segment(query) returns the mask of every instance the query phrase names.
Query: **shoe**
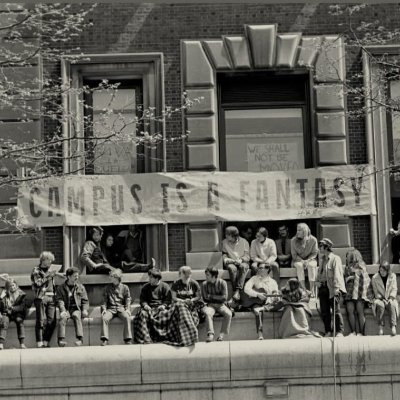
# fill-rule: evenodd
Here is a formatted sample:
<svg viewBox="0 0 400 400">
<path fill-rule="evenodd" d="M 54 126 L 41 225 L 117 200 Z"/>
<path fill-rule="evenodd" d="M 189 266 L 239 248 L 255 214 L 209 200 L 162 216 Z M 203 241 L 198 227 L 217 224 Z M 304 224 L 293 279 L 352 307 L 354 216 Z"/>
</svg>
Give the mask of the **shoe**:
<svg viewBox="0 0 400 400">
<path fill-rule="evenodd" d="M 263 333 L 261 332 L 259 332 L 258 336 L 258 340 L 264 340 Z"/>
<path fill-rule="evenodd" d="M 342 332 L 338 332 L 336 335 L 336 337 L 344 337 L 343 333 Z"/>
<path fill-rule="evenodd" d="M 357 336 L 365 336 L 361 333 L 357 333 Z"/>
<path fill-rule="evenodd" d="M 67 344 L 68 343 L 64 340 L 59 340 L 58 342 L 58 346 L 61 347 L 65 347 Z"/>
<path fill-rule="evenodd" d="M 223 341 L 224 339 L 224 338 L 223 334 L 220 334 L 217 339 L 217 341 Z"/>
<path fill-rule="evenodd" d="M 23 343 L 21 344 L 20 345 L 20 349 L 27 349 L 26 345 Z"/>
<path fill-rule="evenodd" d="M 326 332 L 324 336 L 325 337 L 332 337 L 332 333 L 330 332 Z"/>
<path fill-rule="evenodd" d="M 3 350 L 4 348 L 4 347 L 3 343 L 0 343 L 0 350 Z"/>
<path fill-rule="evenodd" d="M 232 297 L 232 299 L 236 301 L 240 301 L 240 293 L 239 291 L 235 291 L 235 292 Z"/>
<path fill-rule="evenodd" d="M 379 336 L 383 335 L 383 326 L 380 326 L 378 330 L 378 335 L 381 335 Z"/>
<path fill-rule="evenodd" d="M 74 342 L 75 346 L 82 346 L 83 344 L 82 340 L 78 340 Z"/>
<path fill-rule="evenodd" d="M 132 344 L 132 340 L 130 339 L 126 340 L 123 342 L 127 345 L 131 345 Z"/>
<path fill-rule="evenodd" d="M 107 339 L 103 339 L 101 342 L 101 346 L 107 346 L 108 344 L 108 340 Z"/>
<path fill-rule="evenodd" d="M 206 342 L 213 342 L 214 340 L 214 335 L 213 333 L 209 333 L 208 335 L 207 333 L 207 337 Z"/>
<path fill-rule="evenodd" d="M 357 336 L 356 332 L 352 332 L 347 336 Z"/>
<path fill-rule="evenodd" d="M 396 336 L 397 332 L 396 330 L 396 326 L 392 326 L 391 331 L 391 336 Z"/>
<path fill-rule="evenodd" d="M 43 342 L 39 342 L 41 341 L 37 342 L 37 348 L 43 348 L 44 346 Z"/>
</svg>

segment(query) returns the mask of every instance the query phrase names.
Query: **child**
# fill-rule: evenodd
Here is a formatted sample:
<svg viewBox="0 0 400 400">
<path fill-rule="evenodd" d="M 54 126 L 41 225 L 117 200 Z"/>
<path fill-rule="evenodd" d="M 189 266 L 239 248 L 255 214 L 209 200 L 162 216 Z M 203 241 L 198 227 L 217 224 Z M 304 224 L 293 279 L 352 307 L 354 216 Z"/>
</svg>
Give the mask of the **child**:
<svg viewBox="0 0 400 400">
<path fill-rule="evenodd" d="M 16 323 L 18 339 L 19 339 L 21 349 L 25 349 L 26 347 L 24 343 L 25 336 L 24 321 L 26 314 L 26 295 L 18 286 L 14 279 L 10 278 L 5 282 L 5 288 L 0 295 L 0 350 L 3 350 L 10 321 L 14 321 Z"/>
</svg>

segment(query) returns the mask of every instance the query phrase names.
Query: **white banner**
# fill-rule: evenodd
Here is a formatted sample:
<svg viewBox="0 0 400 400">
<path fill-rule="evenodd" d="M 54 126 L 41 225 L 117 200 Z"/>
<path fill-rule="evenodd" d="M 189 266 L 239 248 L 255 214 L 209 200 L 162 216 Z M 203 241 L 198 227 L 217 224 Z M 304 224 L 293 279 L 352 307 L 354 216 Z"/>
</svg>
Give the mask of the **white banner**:
<svg viewBox="0 0 400 400">
<path fill-rule="evenodd" d="M 182 223 L 216 220 L 237 221 L 278 220 L 365 215 L 376 214 L 375 205 L 371 199 L 371 183 L 367 165 L 354 165 L 289 171 L 261 172 L 196 172 L 111 175 L 73 176 L 61 178 L 47 179 L 38 183 L 26 184 L 19 189 L 18 210 L 21 224 L 28 226 L 71 226 Z"/>
</svg>

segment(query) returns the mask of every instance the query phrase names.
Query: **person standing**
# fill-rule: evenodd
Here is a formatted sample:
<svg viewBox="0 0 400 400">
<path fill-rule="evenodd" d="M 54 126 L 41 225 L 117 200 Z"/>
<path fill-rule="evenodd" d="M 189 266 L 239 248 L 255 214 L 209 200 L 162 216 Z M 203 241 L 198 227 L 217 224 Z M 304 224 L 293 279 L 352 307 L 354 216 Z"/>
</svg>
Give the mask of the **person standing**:
<svg viewBox="0 0 400 400">
<path fill-rule="evenodd" d="M 109 322 L 116 317 L 120 319 L 123 323 L 123 337 L 125 344 L 132 344 L 131 314 L 130 310 L 131 300 L 131 295 L 128 286 L 122 283 L 122 271 L 118 269 L 114 269 L 109 275 L 111 282 L 110 284 L 106 286 L 104 293 L 103 302 L 101 306 L 102 323 L 101 336 L 101 346 L 107 346 L 109 339 Z"/>
<path fill-rule="evenodd" d="M 65 332 L 68 319 L 72 318 L 74 324 L 76 337 L 75 346 L 82 346 L 83 334 L 82 318 L 86 318 L 88 316 L 89 304 L 87 293 L 85 288 L 79 281 L 79 270 L 74 267 L 66 269 L 66 280 L 63 284 L 58 286 L 56 290 L 56 303 L 60 313 L 60 318 L 58 328 L 58 343 L 59 347 L 64 347 L 67 343 L 65 340 Z"/>
<path fill-rule="evenodd" d="M 399 310 L 398 311 L 397 292 L 397 283 L 396 274 L 392 273 L 389 262 L 383 262 L 380 266 L 378 272 L 372 278 L 371 283 L 373 295 L 372 310 L 376 318 L 379 327 L 378 332 L 379 335 L 383 335 L 384 315 L 385 310 L 387 310 L 389 314 L 392 336 L 396 336 L 396 329 Z"/>
<path fill-rule="evenodd" d="M 276 262 L 277 254 L 276 245 L 273 240 L 268 238 L 268 230 L 264 227 L 262 227 L 257 230 L 256 237 L 251 243 L 250 250 L 250 255 L 252 262 L 251 267 L 252 275 L 256 275 L 258 270 L 258 266 L 262 264 L 267 268 L 272 271 L 273 278 L 277 283 L 280 280 L 279 267 L 278 263 Z"/>
<path fill-rule="evenodd" d="M 328 238 L 323 238 L 319 243 L 319 249 L 321 256 L 321 264 L 318 271 L 318 283 L 319 289 L 318 293 L 320 304 L 321 315 L 325 329 L 325 337 L 336 336 L 343 336 L 344 324 L 340 306 L 342 297 L 346 292 L 341 258 L 332 252 L 333 242 Z M 334 322 L 332 325 L 332 315 L 334 315 Z"/>
<path fill-rule="evenodd" d="M 24 343 L 25 335 L 24 320 L 26 316 L 26 311 L 27 307 L 26 302 L 26 294 L 18 286 L 14 279 L 10 278 L 5 282 L 5 288 L 0 295 L 0 350 L 3 350 L 7 335 L 8 328 L 11 321 L 15 322 L 17 329 L 17 334 L 21 349 L 27 349 Z"/>
<path fill-rule="evenodd" d="M 34 294 L 34 303 L 36 311 L 36 321 L 35 330 L 37 345 L 37 347 L 48 347 L 52 336 L 56 326 L 56 316 L 55 293 L 54 276 L 56 275 L 56 271 L 50 271 L 50 267 L 55 259 L 54 254 L 48 251 L 43 251 L 40 256 L 40 261 L 39 265 L 33 268 L 31 275 L 32 287 Z"/>
<path fill-rule="evenodd" d="M 233 291 L 234 292 L 232 298 L 235 302 L 240 300 L 240 291 L 243 290 L 245 280 L 249 267 L 250 256 L 249 253 L 249 243 L 244 239 L 239 236 L 239 230 L 234 226 L 230 226 L 226 228 L 225 233 L 226 238 L 222 242 L 223 263 L 224 269 L 228 270 Z"/>
<path fill-rule="evenodd" d="M 302 288 L 305 289 L 305 275 L 304 270 L 307 269 L 308 273 L 308 277 L 310 284 L 311 297 L 315 297 L 315 284 L 317 269 L 317 260 L 318 252 L 317 239 L 312 235 L 310 229 L 306 223 L 299 223 L 297 226 L 297 230 L 296 235 L 291 239 L 292 266 L 296 268 L 298 279 Z"/>
<path fill-rule="evenodd" d="M 228 293 L 226 281 L 218 277 L 219 270 L 215 267 L 207 267 L 205 271 L 206 280 L 202 284 L 202 293 L 203 299 L 206 305 L 203 309 L 203 313 L 205 314 L 205 320 L 207 332 L 207 337 L 206 342 L 210 342 L 214 341 L 215 331 L 214 333 L 213 318 L 216 313 L 222 315 L 223 319 L 221 330 L 219 335 L 217 341 L 224 341 L 224 336 L 229 334 L 232 316 L 232 312 L 226 305 Z"/>
<path fill-rule="evenodd" d="M 291 242 L 288 235 L 288 229 L 286 225 L 282 225 L 278 227 L 279 238 L 275 241 L 277 252 L 277 261 L 280 268 L 287 268 L 291 267 L 291 262 L 292 258 L 291 253 Z"/>
</svg>

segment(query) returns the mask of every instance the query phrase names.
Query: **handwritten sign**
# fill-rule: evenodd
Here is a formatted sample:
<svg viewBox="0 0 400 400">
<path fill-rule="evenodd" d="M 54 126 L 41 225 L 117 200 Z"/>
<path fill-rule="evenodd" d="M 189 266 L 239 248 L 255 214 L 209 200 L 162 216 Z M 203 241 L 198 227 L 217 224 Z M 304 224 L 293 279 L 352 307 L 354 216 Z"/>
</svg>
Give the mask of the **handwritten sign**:
<svg viewBox="0 0 400 400">
<path fill-rule="evenodd" d="M 286 141 L 285 143 L 271 143 L 259 144 L 247 143 L 247 149 L 248 171 L 251 172 L 278 171 L 286 171 L 299 169 L 304 167 L 303 160 L 299 160 L 298 149 L 299 147 L 297 142 L 290 142 Z"/>
<path fill-rule="evenodd" d="M 132 169 L 132 157 L 135 153 L 134 148 L 131 142 L 108 142 L 106 143 L 99 143 L 96 147 L 95 152 L 94 169 L 94 173 L 100 175 L 107 174 L 136 172 L 134 168 Z M 134 162 L 133 166 L 135 166 Z"/>
</svg>

